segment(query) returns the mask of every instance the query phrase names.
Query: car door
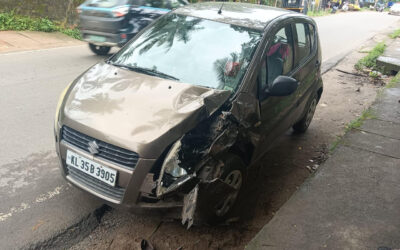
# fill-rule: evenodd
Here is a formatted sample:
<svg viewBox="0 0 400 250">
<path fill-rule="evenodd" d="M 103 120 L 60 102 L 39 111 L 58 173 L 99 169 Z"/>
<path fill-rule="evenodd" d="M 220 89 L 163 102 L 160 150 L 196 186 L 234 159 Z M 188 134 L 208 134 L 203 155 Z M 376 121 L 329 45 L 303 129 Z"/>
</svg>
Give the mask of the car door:
<svg viewBox="0 0 400 250">
<path fill-rule="evenodd" d="M 292 124 L 298 121 L 303 115 L 312 95 L 315 94 L 312 87 L 318 77 L 317 76 L 320 65 L 318 58 L 316 41 L 315 28 L 312 24 L 301 20 L 297 20 L 292 25 L 294 41 L 294 69 L 291 76 L 298 81 L 298 88 L 296 92 L 296 107 L 292 116 Z"/>
<path fill-rule="evenodd" d="M 258 95 L 260 107 L 260 121 L 257 125 L 257 131 L 261 136 L 260 144 L 257 148 L 254 157 L 258 157 L 266 151 L 277 137 L 285 132 L 291 125 L 292 119 L 290 115 L 295 107 L 296 99 L 295 93 L 287 96 L 269 96 L 268 91 L 271 87 L 273 82 L 278 76 L 283 75 L 290 76 L 293 69 L 294 52 L 292 28 L 290 23 L 288 23 L 279 27 L 272 33 L 271 39 L 267 44 L 266 54 L 264 56 L 261 67 L 258 74 Z"/>
</svg>

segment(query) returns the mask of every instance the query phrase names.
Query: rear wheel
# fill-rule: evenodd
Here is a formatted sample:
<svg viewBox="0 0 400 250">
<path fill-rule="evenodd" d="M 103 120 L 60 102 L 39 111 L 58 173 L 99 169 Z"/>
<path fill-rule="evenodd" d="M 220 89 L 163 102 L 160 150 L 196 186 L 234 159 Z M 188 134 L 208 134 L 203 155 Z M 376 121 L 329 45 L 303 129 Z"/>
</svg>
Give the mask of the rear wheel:
<svg viewBox="0 0 400 250">
<path fill-rule="evenodd" d="M 308 107 L 307 111 L 301 120 L 295 124 L 293 126 L 294 131 L 298 133 L 304 133 L 308 128 L 313 118 L 316 108 L 318 101 L 318 96 L 316 95 L 314 95 Z"/>
<path fill-rule="evenodd" d="M 111 48 L 112 47 L 105 46 L 101 46 L 89 43 L 89 47 L 91 51 L 98 55 L 107 55 L 109 52 Z"/>
</svg>

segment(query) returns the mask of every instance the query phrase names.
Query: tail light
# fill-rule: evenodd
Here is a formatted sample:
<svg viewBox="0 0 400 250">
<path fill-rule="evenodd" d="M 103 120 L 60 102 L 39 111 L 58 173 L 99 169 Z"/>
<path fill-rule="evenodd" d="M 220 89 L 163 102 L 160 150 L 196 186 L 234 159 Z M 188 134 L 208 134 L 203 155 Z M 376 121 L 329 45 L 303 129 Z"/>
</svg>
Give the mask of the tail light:
<svg viewBox="0 0 400 250">
<path fill-rule="evenodd" d="M 77 7 L 76 11 L 79 15 L 80 14 L 82 13 L 82 9 L 78 8 Z"/>
<path fill-rule="evenodd" d="M 120 6 L 122 7 L 118 7 L 112 10 L 112 12 L 115 18 L 116 17 L 121 17 L 125 15 L 129 12 L 129 6 Z"/>
</svg>

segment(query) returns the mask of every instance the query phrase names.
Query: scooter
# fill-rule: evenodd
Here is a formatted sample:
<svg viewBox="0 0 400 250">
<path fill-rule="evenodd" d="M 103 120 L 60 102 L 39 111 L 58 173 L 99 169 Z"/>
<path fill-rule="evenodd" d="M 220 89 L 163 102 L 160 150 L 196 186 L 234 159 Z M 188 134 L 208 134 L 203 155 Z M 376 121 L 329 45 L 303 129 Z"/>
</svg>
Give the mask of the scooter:
<svg viewBox="0 0 400 250">
<path fill-rule="evenodd" d="M 383 12 L 384 8 L 384 4 L 380 3 L 377 3 L 375 7 L 376 11 L 381 12 Z"/>
</svg>

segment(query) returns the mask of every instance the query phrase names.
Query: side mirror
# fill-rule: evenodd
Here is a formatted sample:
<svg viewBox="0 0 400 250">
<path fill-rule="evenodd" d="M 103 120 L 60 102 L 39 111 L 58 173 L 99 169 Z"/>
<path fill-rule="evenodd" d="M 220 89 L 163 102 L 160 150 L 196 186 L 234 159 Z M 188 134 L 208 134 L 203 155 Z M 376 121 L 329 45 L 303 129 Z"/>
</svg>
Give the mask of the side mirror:
<svg viewBox="0 0 400 250">
<path fill-rule="evenodd" d="M 279 76 L 273 81 L 272 86 L 271 88 L 266 90 L 266 93 L 270 96 L 286 96 L 290 95 L 295 92 L 298 86 L 298 81 L 293 78 L 286 76 L 281 76 L 283 75 Z"/>
</svg>

